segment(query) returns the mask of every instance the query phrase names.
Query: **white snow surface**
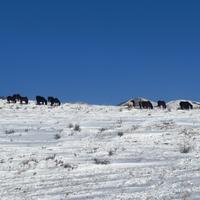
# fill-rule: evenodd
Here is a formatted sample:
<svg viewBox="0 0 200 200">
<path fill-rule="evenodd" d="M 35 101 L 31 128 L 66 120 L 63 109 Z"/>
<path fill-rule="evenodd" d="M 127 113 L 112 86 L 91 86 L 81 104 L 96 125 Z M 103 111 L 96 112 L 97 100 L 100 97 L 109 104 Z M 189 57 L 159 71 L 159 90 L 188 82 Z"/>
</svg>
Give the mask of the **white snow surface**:
<svg viewBox="0 0 200 200">
<path fill-rule="evenodd" d="M 60 107 L 36 106 L 32 101 L 30 105 L 8 104 L 4 101 L 0 101 L 0 200 L 105 200 L 149 200 L 154 199 L 161 200 L 176 199 L 185 200 L 189 199 L 200 200 L 200 110 L 183 111 L 174 109 L 162 110 L 158 109 L 150 110 L 128 109 L 123 107 L 86 105 L 82 104 L 64 104 Z"/>
</svg>

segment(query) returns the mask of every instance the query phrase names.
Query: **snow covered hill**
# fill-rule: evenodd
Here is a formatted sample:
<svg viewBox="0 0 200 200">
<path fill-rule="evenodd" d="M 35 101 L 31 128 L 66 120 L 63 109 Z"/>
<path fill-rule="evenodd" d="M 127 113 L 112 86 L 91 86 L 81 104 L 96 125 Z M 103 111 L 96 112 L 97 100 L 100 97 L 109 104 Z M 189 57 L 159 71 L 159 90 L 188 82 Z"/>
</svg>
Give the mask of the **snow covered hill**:
<svg viewBox="0 0 200 200">
<path fill-rule="evenodd" d="M 122 107 L 106 106 L 96 106 L 80 104 L 65 104 L 59 107 L 37 106 L 32 103 L 28 105 L 9 105 L 4 101 L 0 101 L 0 200 L 94 200 L 121 200 L 128 199 L 149 200 L 154 199 L 163 200 L 179 199 L 184 200 L 200 200 L 200 110 L 183 111 L 174 109 L 164 110 L 155 109 L 149 110 L 127 109 Z"/>
<path fill-rule="evenodd" d="M 193 101 L 187 100 L 173 100 L 175 101 L 171 101 L 167 103 L 167 107 L 170 111 L 171 109 L 175 110 L 180 109 L 180 103 L 181 101 L 185 101 L 189 102 L 193 105 L 193 109 L 200 109 L 200 102 Z M 142 101 L 150 101 L 154 107 L 157 107 L 157 102 L 155 102 L 151 100 L 141 97 L 136 97 L 138 98 L 133 98 L 123 102 L 117 105 L 120 106 L 128 106 L 128 102 L 130 101 L 134 101 L 136 105 L 136 108 L 140 107 L 139 106 L 139 102 Z"/>
</svg>

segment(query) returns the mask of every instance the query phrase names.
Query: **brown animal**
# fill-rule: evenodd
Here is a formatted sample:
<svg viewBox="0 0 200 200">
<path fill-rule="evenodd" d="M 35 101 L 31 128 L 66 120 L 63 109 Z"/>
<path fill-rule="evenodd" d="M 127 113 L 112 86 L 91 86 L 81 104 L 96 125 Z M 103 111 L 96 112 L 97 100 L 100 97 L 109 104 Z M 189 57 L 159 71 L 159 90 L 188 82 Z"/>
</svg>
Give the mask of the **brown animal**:
<svg viewBox="0 0 200 200">
<path fill-rule="evenodd" d="M 139 103 L 140 109 L 153 109 L 153 106 L 151 102 L 149 101 L 140 101 Z"/>
</svg>

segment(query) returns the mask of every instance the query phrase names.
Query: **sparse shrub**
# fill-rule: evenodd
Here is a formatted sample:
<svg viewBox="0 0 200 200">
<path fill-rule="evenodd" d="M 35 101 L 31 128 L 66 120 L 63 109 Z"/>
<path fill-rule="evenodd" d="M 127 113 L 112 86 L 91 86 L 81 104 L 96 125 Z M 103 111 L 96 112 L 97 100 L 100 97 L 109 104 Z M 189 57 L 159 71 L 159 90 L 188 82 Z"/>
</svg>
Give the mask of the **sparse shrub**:
<svg viewBox="0 0 200 200">
<path fill-rule="evenodd" d="M 34 163 L 38 163 L 38 160 L 34 158 L 29 158 L 31 159 L 23 160 L 22 163 L 24 165 L 29 165 L 29 163 L 33 162 Z"/>
<path fill-rule="evenodd" d="M 181 148 L 180 146 L 180 153 L 184 153 L 185 154 L 190 152 L 191 148 L 189 145 L 184 144 Z"/>
<path fill-rule="evenodd" d="M 61 135 L 59 134 L 55 134 L 54 137 L 56 140 L 60 139 L 61 137 Z"/>
<path fill-rule="evenodd" d="M 56 154 L 52 154 L 54 155 L 51 155 L 45 158 L 46 161 L 50 160 L 54 160 L 56 156 Z"/>
<path fill-rule="evenodd" d="M 56 166 L 63 166 L 64 164 L 65 163 L 61 160 L 57 160 L 56 158 L 55 163 L 56 161 Z"/>
<path fill-rule="evenodd" d="M 118 148 L 113 148 L 115 149 L 111 149 L 108 153 L 109 156 L 112 156 L 116 153 L 117 149 Z"/>
<path fill-rule="evenodd" d="M 104 128 L 100 128 L 99 131 L 102 132 L 106 131 L 108 129 Z"/>
<path fill-rule="evenodd" d="M 6 134 L 10 135 L 8 134 L 14 134 L 15 132 L 15 130 L 13 129 L 9 129 L 11 130 L 6 130 L 5 133 Z"/>
<path fill-rule="evenodd" d="M 183 129 L 181 133 L 182 137 L 183 137 L 183 141 L 181 146 L 180 147 L 180 153 L 184 153 L 185 154 L 190 152 L 191 150 L 190 139 L 191 135 L 190 137 L 191 132 L 189 130 L 185 129 Z"/>
<path fill-rule="evenodd" d="M 33 176 L 37 175 L 37 172 L 35 172 L 34 171 Z"/>
<path fill-rule="evenodd" d="M 63 166 L 65 169 L 69 169 L 73 170 L 74 168 L 71 164 L 65 163 L 67 164 L 63 164 Z"/>
<path fill-rule="evenodd" d="M 118 136 L 121 137 L 125 134 L 124 133 L 120 131 L 119 133 L 118 131 Z"/>
<path fill-rule="evenodd" d="M 29 130 L 30 129 L 26 129 L 23 131 L 27 133 Z"/>
<path fill-rule="evenodd" d="M 123 121 L 121 119 L 117 121 L 117 126 L 118 128 L 122 127 L 122 125 Z"/>
<path fill-rule="evenodd" d="M 95 164 L 100 165 L 106 165 L 110 164 L 110 161 L 102 159 L 95 158 L 94 160 Z"/>
<path fill-rule="evenodd" d="M 61 133 L 63 132 L 63 129 L 60 129 L 58 130 L 60 134 Z"/>
<path fill-rule="evenodd" d="M 57 160 L 56 158 L 55 163 L 56 161 L 56 166 L 59 166 L 69 170 L 73 170 L 74 168 L 74 166 L 68 163 L 63 163 L 65 162 L 61 160 Z"/>
<path fill-rule="evenodd" d="M 81 130 L 80 125 L 79 124 L 75 124 L 74 129 L 74 131 L 76 131 L 80 132 Z"/>
<path fill-rule="evenodd" d="M 68 126 L 68 128 L 71 128 L 69 129 L 73 128 L 73 124 L 71 122 Z"/>
<path fill-rule="evenodd" d="M 3 163 L 5 163 L 5 161 L 6 160 L 2 159 L 0 161 L 1 165 Z"/>
<path fill-rule="evenodd" d="M 121 108 L 120 107 L 119 112 L 122 112 L 123 110 L 123 108 Z"/>
<path fill-rule="evenodd" d="M 114 155 L 114 151 L 112 150 L 111 149 L 108 153 L 109 156 L 113 156 Z"/>
<path fill-rule="evenodd" d="M 131 131 L 135 131 L 135 130 L 139 129 L 139 125 L 133 125 L 131 129 Z"/>
<path fill-rule="evenodd" d="M 22 163 L 24 165 L 28 165 L 30 161 L 31 160 L 23 160 Z"/>
</svg>

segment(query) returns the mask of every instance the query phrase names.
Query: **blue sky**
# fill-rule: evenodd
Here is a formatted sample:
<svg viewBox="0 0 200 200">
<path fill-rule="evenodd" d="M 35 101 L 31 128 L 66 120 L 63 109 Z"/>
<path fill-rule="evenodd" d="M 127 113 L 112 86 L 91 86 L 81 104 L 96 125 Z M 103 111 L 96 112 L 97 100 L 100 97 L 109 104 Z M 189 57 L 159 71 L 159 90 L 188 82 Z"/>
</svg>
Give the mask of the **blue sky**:
<svg viewBox="0 0 200 200">
<path fill-rule="evenodd" d="M 34 99 L 34 95 L 55 95 L 64 101 L 73 102 L 79 101 L 100 104 L 115 104 L 134 96 L 142 96 L 154 100 L 163 99 L 167 100 L 183 98 L 200 100 L 200 5 L 200 1 L 168 0 L 140 0 L 136 1 L 128 0 L 80 0 L 56 1 L 46 0 L 14 1 L 0 1 L 0 69 L 1 74 L 0 83 L 1 95 L 9 95 L 13 93 L 20 93 Z"/>
</svg>

